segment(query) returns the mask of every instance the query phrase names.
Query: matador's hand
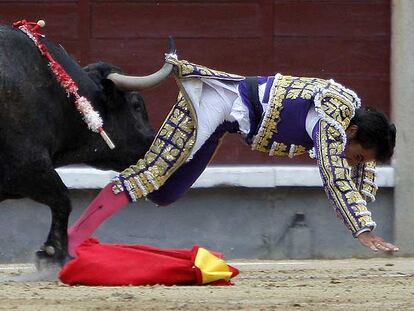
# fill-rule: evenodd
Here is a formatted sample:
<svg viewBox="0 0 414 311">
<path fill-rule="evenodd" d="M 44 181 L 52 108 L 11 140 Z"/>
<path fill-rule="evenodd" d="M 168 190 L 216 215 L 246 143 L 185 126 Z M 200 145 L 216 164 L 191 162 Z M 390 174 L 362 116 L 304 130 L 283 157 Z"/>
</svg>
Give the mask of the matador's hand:
<svg viewBox="0 0 414 311">
<path fill-rule="evenodd" d="M 386 252 L 395 252 L 399 250 L 399 248 L 391 243 L 390 243 L 386 241 L 382 238 L 373 234 L 374 233 L 368 232 L 363 232 L 357 237 L 360 242 L 365 246 L 369 248 L 374 251 L 376 251 L 380 250 Z"/>
</svg>

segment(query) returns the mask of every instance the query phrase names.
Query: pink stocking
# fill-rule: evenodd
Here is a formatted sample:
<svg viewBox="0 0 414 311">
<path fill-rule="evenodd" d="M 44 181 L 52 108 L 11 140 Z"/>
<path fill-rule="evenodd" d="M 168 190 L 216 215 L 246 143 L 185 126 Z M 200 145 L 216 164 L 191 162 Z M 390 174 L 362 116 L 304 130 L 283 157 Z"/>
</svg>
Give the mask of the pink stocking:
<svg viewBox="0 0 414 311">
<path fill-rule="evenodd" d="M 75 223 L 68 229 L 68 251 L 70 256 L 76 257 L 76 248 L 85 240 L 91 236 L 99 225 L 121 208 L 130 202 L 126 193 L 124 192 L 115 195 L 112 191 L 113 184 L 109 182 L 100 192 Z"/>
</svg>

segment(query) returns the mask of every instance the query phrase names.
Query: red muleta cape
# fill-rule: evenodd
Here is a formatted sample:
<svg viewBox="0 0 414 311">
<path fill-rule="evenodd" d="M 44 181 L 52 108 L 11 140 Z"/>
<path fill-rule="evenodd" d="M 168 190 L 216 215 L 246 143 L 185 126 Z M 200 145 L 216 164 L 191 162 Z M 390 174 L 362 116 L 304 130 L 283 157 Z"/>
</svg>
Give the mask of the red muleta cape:
<svg viewBox="0 0 414 311">
<path fill-rule="evenodd" d="M 190 249 L 163 249 L 151 246 L 139 245 L 101 244 L 97 239 L 91 238 L 81 244 L 76 251 L 77 257 L 66 264 L 59 273 L 59 277 L 62 282 L 71 285 L 113 286 L 130 285 L 201 285 L 205 284 L 218 285 L 233 285 L 229 280 L 239 274 L 239 270 L 227 264 L 223 259 L 222 253 L 211 252 L 197 245 Z"/>
</svg>

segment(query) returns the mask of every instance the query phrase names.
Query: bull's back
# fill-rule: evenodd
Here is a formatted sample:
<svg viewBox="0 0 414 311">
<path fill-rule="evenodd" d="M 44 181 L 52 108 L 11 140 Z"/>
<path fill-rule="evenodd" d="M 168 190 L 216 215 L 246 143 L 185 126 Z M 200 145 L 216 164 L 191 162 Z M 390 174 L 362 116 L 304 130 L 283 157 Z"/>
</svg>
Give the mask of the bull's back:
<svg viewBox="0 0 414 311">
<path fill-rule="evenodd" d="M 40 116 L 39 103 L 43 97 L 46 100 L 47 96 L 44 91 L 44 87 L 50 87 L 53 83 L 48 76 L 47 68 L 44 60 L 35 46 L 25 34 L 18 30 L 12 29 L 7 26 L 0 26 L 0 124 L 7 124 L 7 129 L 9 133 L 17 135 L 21 134 L 27 136 L 29 131 L 38 130 L 42 126 L 41 118 L 35 116 Z"/>
<path fill-rule="evenodd" d="M 67 97 L 65 90 L 60 86 L 51 72 L 45 59 L 31 40 L 19 30 L 1 25 L 0 30 L 0 144 L 11 145 L 12 141 L 18 139 L 23 140 L 36 141 L 40 144 L 51 145 L 64 129 L 65 124 L 63 118 L 71 118 L 71 115 L 78 117 L 74 110 L 73 105 Z M 68 57 L 66 61 L 72 64 L 74 61 Z M 56 46 L 51 48 L 57 50 Z"/>
</svg>

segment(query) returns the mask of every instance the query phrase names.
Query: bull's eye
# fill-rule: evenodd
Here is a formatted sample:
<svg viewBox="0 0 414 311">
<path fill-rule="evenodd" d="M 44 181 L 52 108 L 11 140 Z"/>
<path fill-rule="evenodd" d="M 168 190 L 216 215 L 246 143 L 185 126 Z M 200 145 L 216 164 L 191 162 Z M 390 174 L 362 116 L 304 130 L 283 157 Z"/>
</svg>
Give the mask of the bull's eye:
<svg viewBox="0 0 414 311">
<path fill-rule="evenodd" d="M 140 111 L 141 107 L 142 106 L 138 103 L 134 103 L 133 106 L 134 110 L 139 111 Z"/>
</svg>

